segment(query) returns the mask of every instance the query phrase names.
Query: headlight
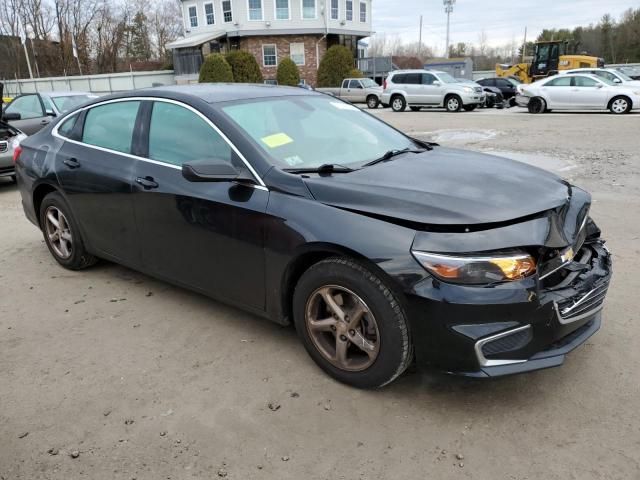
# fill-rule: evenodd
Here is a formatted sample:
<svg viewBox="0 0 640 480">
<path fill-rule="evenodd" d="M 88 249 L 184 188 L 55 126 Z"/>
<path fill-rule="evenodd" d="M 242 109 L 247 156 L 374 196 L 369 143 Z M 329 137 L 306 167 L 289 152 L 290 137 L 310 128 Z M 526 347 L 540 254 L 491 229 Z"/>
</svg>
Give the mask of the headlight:
<svg viewBox="0 0 640 480">
<path fill-rule="evenodd" d="M 467 93 L 473 93 L 474 91 L 474 89 L 470 87 L 464 87 L 464 91 Z"/>
<path fill-rule="evenodd" d="M 499 282 L 519 280 L 536 273 L 536 263 L 533 257 L 523 252 L 515 252 L 481 256 L 455 256 L 436 254 L 413 250 L 412 254 L 425 269 L 442 281 L 454 283 L 477 285 Z"/>
</svg>

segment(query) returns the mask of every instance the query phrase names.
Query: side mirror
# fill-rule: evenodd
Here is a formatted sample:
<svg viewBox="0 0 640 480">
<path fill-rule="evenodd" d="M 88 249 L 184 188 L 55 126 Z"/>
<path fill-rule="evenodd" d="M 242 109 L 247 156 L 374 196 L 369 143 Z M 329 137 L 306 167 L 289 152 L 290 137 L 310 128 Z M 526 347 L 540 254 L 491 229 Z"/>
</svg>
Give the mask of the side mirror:
<svg viewBox="0 0 640 480">
<path fill-rule="evenodd" d="M 433 82 L 432 85 L 435 86 L 441 86 L 441 82 L 437 80 Z"/>
<path fill-rule="evenodd" d="M 52 110 L 46 110 L 46 116 L 55 117 L 57 116 L 55 112 Z"/>
<path fill-rule="evenodd" d="M 602 84 L 598 83 L 596 86 L 597 89 L 601 89 L 605 86 Z"/>
<path fill-rule="evenodd" d="M 614 81 L 614 83 L 619 84 L 623 83 L 621 82 L 623 81 L 618 78 L 616 78 L 612 81 Z"/>
<path fill-rule="evenodd" d="M 14 121 L 21 120 L 21 114 L 19 113 L 6 113 L 6 112 L 2 115 L 2 119 L 8 122 L 10 121 Z"/>
<path fill-rule="evenodd" d="M 191 182 L 234 182 L 248 184 L 256 184 L 255 179 L 247 172 L 240 172 L 231 164 L 227 161 L 215 158 L 208 160 L 191 162 L 183 164 L 182 169 L 182 174 L 185 179 Z"/>
</svg>

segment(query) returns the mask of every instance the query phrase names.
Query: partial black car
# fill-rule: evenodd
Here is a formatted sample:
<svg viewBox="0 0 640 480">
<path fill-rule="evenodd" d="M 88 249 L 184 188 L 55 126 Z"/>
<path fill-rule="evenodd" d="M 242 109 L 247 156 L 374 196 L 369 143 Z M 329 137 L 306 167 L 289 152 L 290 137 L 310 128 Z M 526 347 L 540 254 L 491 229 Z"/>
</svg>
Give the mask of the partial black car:
<svg viewBox="0 0 640 480">
<path fill-rule="evenodd" d="M 509 104 L 509 106 L 515 106 L 515 97 L 517 93 L 517 86 L 519 82 L 510 78 L 486 78 L 475 81 L 484 87 L 497 88 L 501 92 L 503 97 Z"/>
<path fill-rule="evenodd" d="M 548 172 L 507 159 L 441 147 L 412 138 L 346 102 L 299 88 L 235 85 L 197 85 L 144 90 L 102 98 L 65 115 L 61 120 L 23 141 L 16 168 L 25 215 L 39 228 L 54 259 L 66 269 L 83 269 L 104 258 L 237 306 L 283 325 L 293 324 L 312 359 L 333 378 L 360 388 L 380 387 L 395 380 L 414 361 L 419 369 L 432 365 L 451 373 L 480 377 L 500 376 L 561 365 L 567 353 L 586 341 L 600 327 L 602 310 L 611 275 L 611 257 L 589 212 L 592 199 L 587 192 Z"/>
<path fill-rule="evenodd" d="M 20 141 L 26 137 L 22 132 L 5 121 L 3 117 L 3 100 L 4 85 L 0 82 L 0 178 L 8 178 L 15 181 L 14 152 L 18 146 Z"/>
<path fill-rule="evenodd" d="M 484 86 L 483 89 L 486 95 L 486 98 L 483 107 L 488 108 L 496 108 L 500 109 L 504 108 L 505 104 L 505 100 L 501 91 L 496 87 L 488 87 Z"/>
</svg>

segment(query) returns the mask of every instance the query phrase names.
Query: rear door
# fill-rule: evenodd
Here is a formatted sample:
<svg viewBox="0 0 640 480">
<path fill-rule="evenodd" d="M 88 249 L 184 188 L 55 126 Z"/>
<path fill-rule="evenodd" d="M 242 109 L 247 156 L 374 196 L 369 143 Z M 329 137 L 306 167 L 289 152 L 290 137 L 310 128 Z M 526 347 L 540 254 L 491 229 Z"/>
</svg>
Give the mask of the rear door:
<svg viewBox="0 0 640 480">
<path fill-rule="evenodd" d="M 424 98 L 424 94 L 422 82 L 422 73 L 409 73 L 404 75 L 405 79 L 404 81 L 405 83 L 404 87 L 407 94 L 407 102 L 410 104 L 422 104 L 426 103 Z"/>
<path fill-rule="evenodd" d="M 137 161 L 133 153 L 134 134 L 140 101 L 118 101 L 92 107 L 79 115 L 77 126 L 72 127 L 64 121 L 54 134 L 62 138 L 64 143 L 56 154 L 56 168 L 58 179 L 66 194 L 66 198 L 92 252 L 115 261 L 132 266 L 139 266 L 137 234 L 134 218 L 132 198 L 132 179 Z"/>
<path fill-rule="evenodd" d="M 19 114 L 21 119 L 8 122 L 28 135 L 32 135 L 50 123 L 51 117 L 47 116 L 39 94 L 33 94 L 26 94 L 18 97 L 11 102 L 5 109 L 5 114 Z"/>
<path fill-rule="evenodd" d="M 157 275 L 214 296 L 259 309 L 263 309 L 265 296 L 263 240 L 265 213 L 269 195 L 267 188 L 242 185 L 231 182 L 190 182 L 182 176 L 182 165 L 189 161 L 215 159 L 231 163 L 238 169 L 247 168 L 231 145 L 206 117 L 190 107 L 176 102 L 156 100 L 145 104 L 147 140 L 146 161 L 140 161 L 136 167 L 134 204 L 142 246 L 141 253 L 145 269 Z"/>
<path fill-rule="evenodd" d="M 549 81 L 543 86 L 541 88 L 547 100 L 548 106 L 550 108 L 569 108 L 574 107 L 575 98 L 572 83 L 573 76 L 569 75 L 563 75 Z"/>
</svg>

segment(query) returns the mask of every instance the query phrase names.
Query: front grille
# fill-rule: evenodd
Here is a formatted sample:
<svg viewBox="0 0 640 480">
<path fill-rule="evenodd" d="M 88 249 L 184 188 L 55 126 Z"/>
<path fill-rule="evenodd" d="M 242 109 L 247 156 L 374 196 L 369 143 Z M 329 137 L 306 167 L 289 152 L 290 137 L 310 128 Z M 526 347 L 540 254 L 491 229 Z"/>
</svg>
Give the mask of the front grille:
<svg viewBox="0 0 640 480">
<path fill-rule="evenodd" d="M 0 167 L 0 174 L 8 173 L 9 172 L 13 172 L 14 170 L 13 164 L 12 166 L 4 167 Z"/>
<path fill-rule="evenodd" d="M 592 312 L 596 311 L 603 305 L 609 285 L 608 279 L 579 298 L 570 299 L 564 302 L 558 303 L 558 308 L 559 314 L 562 319 L 567 321 L 581 317 L 588 316 Z"/>
<path fill-rule="evenodd" d="M 4 141 L 3 141 L 1 142 L 0 143 L 0 153 L 5 153 L 7 152 L 9 147 L 8 146 L 8 142 Z"/>
<path fill-rule="evenodd" d="M 524 348 L 532 339 L 532 335 L 531 328 L 519 331 L 507 336 L 488 342 L 482 346 L 482 352 L 485 357 L 489 357 L 493 355 L 514 351 Z"/>
</svg>

